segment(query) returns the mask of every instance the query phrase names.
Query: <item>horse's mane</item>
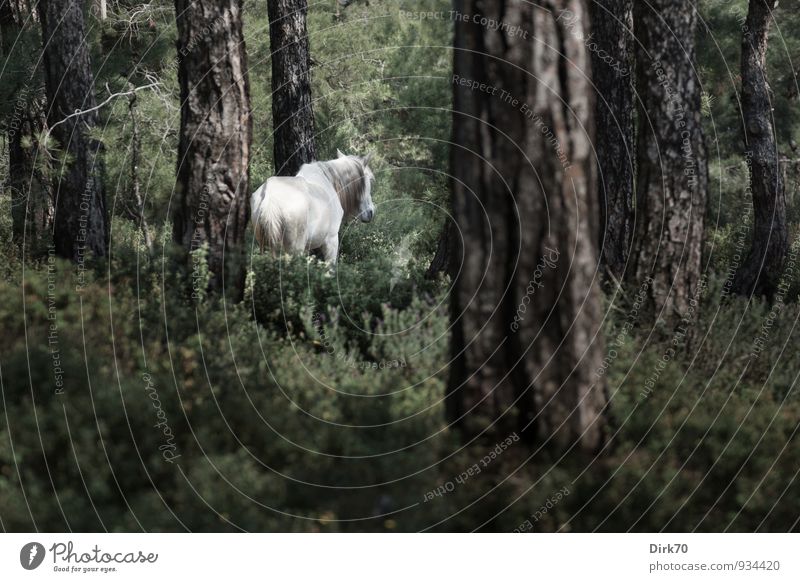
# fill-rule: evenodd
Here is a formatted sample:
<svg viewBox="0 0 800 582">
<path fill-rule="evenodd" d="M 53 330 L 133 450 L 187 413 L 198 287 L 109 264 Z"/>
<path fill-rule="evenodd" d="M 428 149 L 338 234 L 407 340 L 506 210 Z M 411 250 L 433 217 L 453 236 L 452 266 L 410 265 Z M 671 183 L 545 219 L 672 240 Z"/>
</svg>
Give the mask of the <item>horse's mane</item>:
<svg viewBox="0 0 800 582">
<path fill-rule="evenodd" d="M 330 181 L 337 193 L 345 215 L 353 215 L 357 212 L 361 199 L 366 189 L 366 177 L 362 163 L 356 158 L 349 156 L 330 161 L 317 162 L 325 177 Z"/>
</svg>

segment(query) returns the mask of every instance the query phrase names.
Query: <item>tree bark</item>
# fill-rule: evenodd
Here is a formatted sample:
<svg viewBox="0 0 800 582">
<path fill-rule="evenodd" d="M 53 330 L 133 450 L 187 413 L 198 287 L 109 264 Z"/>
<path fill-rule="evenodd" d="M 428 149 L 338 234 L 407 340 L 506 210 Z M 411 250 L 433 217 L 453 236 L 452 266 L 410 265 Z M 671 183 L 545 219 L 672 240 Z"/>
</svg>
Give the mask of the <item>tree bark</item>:
<svg viewBox="0 0 800 582">
<path fill-rule="evenodd" d="M 426 278 L 430 279 L 434 279 L 441 273 L 447 273 L 452 276 L 453 261 L 452 258 L 454 253 L 455 241 L 457 234 L 455 227 L 448 217 L 445 222 L 440 233 L 435 254 L 426 272 Z"/>
<path fill-rule="evenodd" d="M 242 0 L 176 0 L 179 61 L 178 74 L 181 97 L 181 124 L 179 138 L 177 182 L 177 202 L 173 214 L 173 234 L 175 241 L 191 252 L 207 243 L 209 267 L 214 276 L 212 284 L 218 287 L 224 280 L 224 259 L 230 253 L 241 248 L 249 215 L 249 160 L 252 135 L 252 126 L 246 51 L 242 30 Z M 227 273 L 236 275 L 230 268 Z"/>
<path fill-rule="evenodd" d="M 738 294 L 773 297 L 778 290 L 788 250 L 788 238 L 784 181 L 779 164 L 779 153 L 776 141 L 770 89 L 767 78 L 766 63 L 769 29 L 772 18 L 772 10 L 777 7 L 778 2 L 773 0 L 750 0 L 748 14 L 743 32 L 741 65 L 742 87 L 741 96 L 745 150 L 750 174 L 749 178 L 754 214 L 752 245 L 747 257 L 737 272 L 731 289 Z"/>
<path fill-rule="evenodd" d="M 697 13 L 693 6 L 679 0 L 654 0 L 634 3 L 634 27 L 636 31 L 637 86 L 641 102 L 637 152 L 636 219 L 632 252 L 626 278 L 637 287 L 650 279 L 644 308 L 671 325 L 687 315 L 701 288 L 701 258 L 708 177 L 705 146 L 701 122 L 701 104 L 700 83 L 696 73 L 695 36 Z"/>
<path fill-rule="evenodd" d="M 601 267 L 619 281 L 623 278 L 632 233 L 634 204 L 633 198 L 635 158 L 634 135 L 634 91 L 632 70 L 634 65 L 633 0 L 609 0 L 602 3 L 593 1 L 589 3 L 592 26 L 592 34 L 588 40 L 591 47 L 593 78 L 596 94 L 595 116 L 596 120 L 596 149 L 599 169 L 598 188 L 600 203 L 600 247 Z"/>
<path fill-rule="evenodd" d="M 11 209 L 13 239 L 19 243 L 36 241 L 51 229 L 54 210 L 49 184 L 43 173 L 36 168 L 35 160 L 38 149 L 38 137 L 46 128 L 44 103 L 38 86 L 34 86 L 34 75 L 24 80 L 24 84 L 10 95 L 14 105 L 6 134 L 9 155 L 8 184 L 12 199 Z M 18 36 L 26 19 L 30 14 L 30 9 L 24 1 L 7 1 L 0 3 L 0 54 L 6 61 L 10 59 Z"/>
<path fill-rule="evenodd" d="M 45 76 L 48 105 L 48 123 L 53 135 L 66 155 L 56 166 L 56 209 L 54 235 L 55 252 L 59 255 L 81 264 L 88 253 L 100 258 L 108 253 L 108 219 L 102 175 L 101 144 L 89 135 L 99 122 L 94 93 L 94 82 L 85 35 L 84 17 L 81 4 L 72 0 L 44 0 L 39 4 L 43 36 Z"/>
<path fill-rule="evenodd" d="M 314 116 L 311 96 L 310 61 L 309 43 L 306 24 L 307 0 L 267 0 L 268 7 L 272 70 L 272 109 L 274 129 L 274 162 L 276 175 L 289 176 L 296 175 L 302 165 L 316 159 L 315 147 Z"/>
<path fill-rule="evenodd" d="M 15 13 L 15 5 L 7 0 L 0 1 L 0 47 L 2 47 L 2 57 L 8 57 L 10 47 L 13 46 L 14 31 L 18 25 L 17 15 Z"/>
<path fill-rule="evenodd" d="M 516 430 L 564 449 L 577 441 L 583 449 L 593 449 L 602 443 L 606 398 L 603 381 L 594 375 L 604 354 L 600 330 L 602 311 L 596 276 L 597 265 L 598 208 L 592 159 L 593 92 L 589 83 L 590 58 L 580 35 L 589 32 L 585 0 L 552 0 L 534 4 L 518 0 L 458 0 L 455 7 L 465 18 L 456 22 L 454 77 L 454 106 L 452 159 L 454 216 L 463 236 L 455 241 L 461 265 L 452 296 L 453 353 L 446 405 L 449 419 L 468 436 L 490 431 L 492 438 Z M 496 31 L 472 21 L 475 14 L 509 25 Z"/>
<path fill-rule="evenodd" d="M 15 240 L 29 249 L 42 239 L 49 237 L 52 228 L 55 211 L 49 178 L 37 166 L 37 152 L 41 150 L 38 139 L 47 128 L 44 99 L 35 93 L 18 96 L 18 103 L 24 101 L 12 127 L 8 132 L 9 144 L 9 184 L 12 194 L 12 232 Z M 43 163 L 40 157 L 39 164 Z"/>
<path fill-rule="evenodd" d="M 141 152 L 141 139 L 139 131 L 138 117 L 136 113 L 137 101 L 138 99 L 132 84 L 129 84 L 130 95 L 129 96 L 129 116 L 131 123 L 131 155 L 130 168 L 131 194 L 132 202 L 135 208 L 132 218 L 136 221 L 142 233 L 144 243 L 149 254 L 152 255 L 153 251 L 153 246 L 142 196 L 139 172 L 139 167 Z"/>
<path fill-rule="evenodd" d="M 105 21 L 108 15 L 107 8 L 107 0 L 94 0 L 93 9 L 95 10 L 96 16 L 100 21 Z"/>
</svg>

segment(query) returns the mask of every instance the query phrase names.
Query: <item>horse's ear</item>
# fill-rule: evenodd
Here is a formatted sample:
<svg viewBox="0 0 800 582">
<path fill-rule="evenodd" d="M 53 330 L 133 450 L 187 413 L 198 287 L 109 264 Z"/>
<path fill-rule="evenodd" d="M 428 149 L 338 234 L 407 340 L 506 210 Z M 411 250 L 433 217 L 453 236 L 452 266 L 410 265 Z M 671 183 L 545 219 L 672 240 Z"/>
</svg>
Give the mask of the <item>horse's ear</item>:
<svg viewBox="0 0 800 582">
<path fill-rule="evenodd" d="M 374 156 L 374 153 L 370 152 L 372 153 L 368 153 L 363 159 L 363 162 L 365 166 L 368 166 Z"/>
<path fill-rule="evenodd" d="M 341 150 L 337 149 L 337 157 L 339 158 L 343 158 L 347 157 Z"/>
</svg>

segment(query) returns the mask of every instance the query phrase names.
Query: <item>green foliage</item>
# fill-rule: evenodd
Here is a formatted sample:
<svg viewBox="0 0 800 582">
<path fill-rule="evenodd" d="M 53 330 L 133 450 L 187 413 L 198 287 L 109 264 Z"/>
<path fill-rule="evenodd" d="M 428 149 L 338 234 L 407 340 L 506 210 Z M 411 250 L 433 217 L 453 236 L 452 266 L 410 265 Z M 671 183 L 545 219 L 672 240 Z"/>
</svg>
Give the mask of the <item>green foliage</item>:
<svg viewBox="0 0 800 582">
<path fill-rule="evenodd" d="M 218 531 L 315 531 L 514 530 L 528 521 L 534 531 L 789 530 L 800 511 L 798 424 L 800 410 L 794 366 L 781 365 L 794 345 L 800 280 L 794 273 L 784 306 L 745 301 L 724 295 L 726 275 L 750 241 L 738 235 L 747 204 L 735 96 L 740 31 L 736 11 L 745 1 L 708 0 L 701 5 L 714 37 L 703 35 L 704 117 L 720 151 L 712 165 L 707 248 L 710 282 L 690 340 L 664 362 L 672 338 L 652 338 L 644 326 L 625 327 L 629 297 L 611 303 L 606 324 L 612 425 L 602 455 L 557 457 L 519 442 L 485 465 L 498 443 L 484 439 L 463 446 L 444 423 L 449 329 L 447 283 L 424 278 L 448 204 L 447 180 L 450 128 L 451 21 L 404 19 L 400 11 L 420 9 L 412 0 L 355 2 L 336 20 L 332 2 L 313 5 L 309 16 L 318 143 L 321 158 L 334 157 L 337 147 L 349 153 L 375 153 L 377 218 L 370 224 L 349 223 L 342 228 L 340 260 L 335 271 L 313 258 L 275 258 L 254 252 L 250 257 L 243 301 L 205 292 L 209 278 L 203 249 L 189 268 L 170 242 L 168 207 L 173 193 L 178 105 L 172 3 L 115 3 L 105 25 L 92 19 L 89 37 L 100 99 L 139 86 L 134 113 L 142 148 L 138 174 L 155 249 L 145 247 L 132 194 L 130 147 L 134 122 L 126 95 L 101 109 L 108 190 L 113 213 L 111 257 L 91 267 L 81 289 L 73 266 L 45 255 L 22 260 L 11 238 L 9 196 L 0 194 L 0 403 L 0 520 L 5 530 Z M 272 134 L 266 4 L 246 3 L 246 28 L 255 133 L 250 177 L 254 188 L 272 174 Z M 33 26 L 10 57 L 0 92 L 0 119 L 7 121 L 41 43 Z M 797 42 L 786 35 L 769 52 L 772 84 L 784 88 Z M 793 98 L 777 93 L 782 143 L 797 131 Z M 782 29 L 799 17 L 780 7 Z M 449 13 L 450 3 L 438 0 L 425 8 Z M 460 484 L 455 479 L 475 465 L 481 470 Z M 457 484 L 440 496 L 430 493 L 449 483 Z"/>
<path fill-rule="evenodd" d="M 740 67 L 742 38 L 748 6 L 747 0 L 704 0 L 699 6 L 702 18 L 698 38 L 698 63 L 704 91 L 704 122 L 709 150 L 709 169 L 711 177 L 709 188 L 709 218 L 714 227 L 725 226 L 732 220 L 736 223 L 743 210 L 744 192 L 748 177 L 743 161 L 744 148 L 739 103 L 741 87 Z M 767 75 L 771 90 L 773 117 L 780 155 L 789 160 L 781 163 L 785 171 L 789 221 L 794 223 L 800 220 L 796 200 L 800 187 L 796 172 L 797 144 L 800 139 L 800 111 L 797 107 L 799 96 L 796 74 L 796 64 L 800 58 L 800 40 L 787 32 L 800 26 L 800 15 L 791 3 L 782 2 L 773 10 L 767 59 Z"/>
<path fill-rule="evenodd" d="M 381 272 L 361 273 L 362 263 L 342 262 L 334 274 L 314 260 L 283 263 L 259 255 L 253 262 L 251 302 L 225 304 L 215 295 L 200 303 L 192 301 L 192 272 L 162 272 L 162 259 L 148 259 L 136 230 L 119 228 L 110 284 L 92 277 L 78 295 L 73 267 L 51 258 L 27 268 L 24 286 L 18 278 L 0 284 L 0 343 L 4 422 L 0 428 L 0 509 L 5 529 L 92 530 L 204 531 L 265 530 L 313 531 L 512 530 L 538 514 L 533 530 L 720 530 L 787 530 L 797 514 L 798 483 L 786 468 L 800 464 L 795 438 L 800 409 L 792 367 L 772 367 L 791 346 L 799 307 L 789 303 L 762 337 L 772 306 L 721 298 L 722 280 L 711 281 L 690 346 L 682 346 L 662 369 L 651 392 L 642 391 L 670 345 L 670 338 L 653 342 L 645 328 L 623 331 L 622 316 L 607 320 L 606 338 L 621 338 L 607 372 L 613 400 L 611 436 L 603 456 L 553 458 L 545 450 L 530 458 L 523 445 L 515 445 L 469 480 L 438 497 L 429 494 L 485 459 L 497 443 L 480 441 L 460 449 L 445 427 L 443 412 L 448 319 L 440 294 L 391 307 L 366 280 L 387 280 Z M 269 310 L 268 277 L 284 282 L 284 304 Z M 570 492 L 544 513 L 541 509 L 565 486 Z M 357 286 L 363 303 L 348 298 L 342 287 Z M 375 311 L 346 311 L 346 307 L 375 303 Z M 285 314 L 292 327 L 278 325 Z M 382 516 L 353 522 L 352 517 Z"/>
<path fill-rule="evenodd" d="M 699 28 L 698 58 L 705 93 L 709 95 L 710 115 L 707 119 L 706 131 L 709 138 L 711 158 L 728 157 L 743 150 L 738 95 L 741 89 L 740 66 L 742 37 L 748 6 L 748 0 L 703 0 L 699 6 L 702 18 Z M 792 3 L 780 2 L 773 12 L 767 61 L 767 73 L 773 93 L 774 119 L 781 150 L 785 151 L 790 140 L 799 140 L 798 123 L 800 116 L 797 105 L 799 96 L 795 69 L 800 55 L 800 40 L 788 32 L 800 26 L 800 16 Z"/>
<path fill-rule="evenodd" d="M 365 333 L 382 321 L 385 309 L 407 309 L 419 300 L 440 304 L 444 301 L 442 283 L 425 279 L 424 273 L 428 263 L 426 255 L 415 255 L 415 241 L 412 235 L 402 235 L 403 229 L 399 229 L 394 240 L 390 229 L 381 229 L 381 223 L 390 221 L 379 217 L 370 226 L 358 225 L 343 233 L 343 248 L 338 266 L 334 269 L 312 257 L 302 257 L 274 259 L 270 256 L 253 256 L 251 266 L 253 277 L 253 312 L 260 323 L 293 332 L 302 331 L 305 327 L 301 317 L 302 310 L 308 309 L 327 320 L 338 316 L 351 331 L 350 340 L 363 343 Z"/>
<path fill-rule="evenodd" d="M 307 331 L 291 336 L 276 334 L 253 322 L 244 305 L 225 308 L 214 298 L 195 306 L 186 298 L 188 273 L 166 281 L 160 280 L 157 266 L 140 266 L 138 290 L 123 278 L 114 282 L 112 296 L 102 284 L 91 283 L 76 296 L 73 268 L 56 260 L 28 273 L 22 299 L 15 284 L 0 285 L 3 360 L 4 421 L 0 435 L 0 511 L 7 529 L 71 527 L 75 530 L 144 528 L 149 530 L 200 529 L 315 529 L 326 519 L 355 508 L 368 515 L 381 487 L 356 497 L 346 488 L 362 482 L 377 483 L 400 478 L 434 450 L 416 442 L 439 430 L 444 419 L 439 402 L 444 380 L 435 371 L 444 357 L 441 337 L 447 326 L 443 310 L 417 300 L 403 311 L 384 306 L 366 355 L 347 350 L 346 333 L 335 321 L 325 327 L 333 353 L 323 353 Z M 32 518 L 24 510 L 21 483 L 32 505 Z M 172 439 L 157 425 L 162 410 Z M 320 497 L 319 486 L 345 488 Z M 340 459 L 341 454 L 371 457 L 366 461 Z M 43 476 L 49 467 L 57 495 Z M 136 320 L 119 316 L 138 312 Z"/>
</svg>

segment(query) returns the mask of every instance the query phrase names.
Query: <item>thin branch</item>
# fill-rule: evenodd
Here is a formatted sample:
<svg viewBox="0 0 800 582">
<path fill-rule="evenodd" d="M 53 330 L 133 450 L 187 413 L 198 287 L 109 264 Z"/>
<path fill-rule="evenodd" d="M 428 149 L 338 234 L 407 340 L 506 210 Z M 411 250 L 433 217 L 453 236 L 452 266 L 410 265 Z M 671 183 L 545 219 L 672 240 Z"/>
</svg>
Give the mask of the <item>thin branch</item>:
<svg viewBox="0 0 800 582">
<path fill-rule="evenodd" d="M 120 97 L 129 96 L 141 90 L 148 89 L 159 85 L 159 83 L 151 83 L 131 90 L 110 95 L 106 100 L 91 108 L 86 110 L 78 110 L 55 123 L 49 128 L 45 137 L 49 137 L 55 127 L 64 123 L 70 119 L 78 116 L 87 114 L 98 110 L 106 105 L 116 98 Z"/>
</svg>

